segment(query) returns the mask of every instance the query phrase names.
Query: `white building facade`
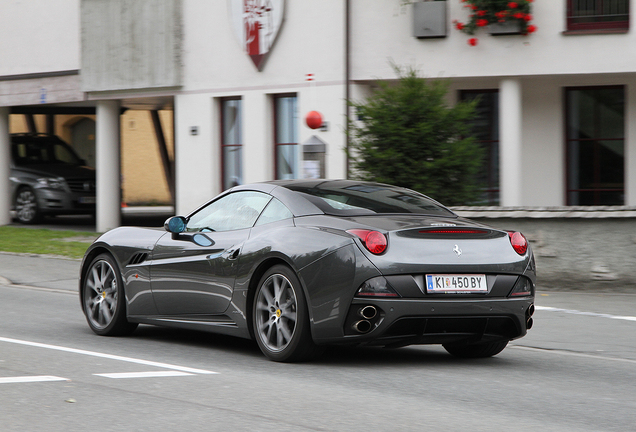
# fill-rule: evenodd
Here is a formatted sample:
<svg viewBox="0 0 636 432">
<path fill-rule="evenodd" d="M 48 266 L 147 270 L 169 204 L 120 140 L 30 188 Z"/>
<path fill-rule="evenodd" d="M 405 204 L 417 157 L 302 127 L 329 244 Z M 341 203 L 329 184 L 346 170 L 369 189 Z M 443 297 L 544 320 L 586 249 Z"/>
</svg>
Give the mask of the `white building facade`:
<svg viewBox="0 0 636 432">
<path fill-rule="evenodd" d="M 531 35 L 490 35 L 486 28 L 478 29 L 476 47 L 467 43 L 469 36 L 454 28 L 453 20 L 467 21 L 468 12 L 461 0 L 406 3 L 401 0 L 89 0 L 32 1 L 5 0 L 0 7 L 0 179 L 8 179 L 8 114 L 91 108 L 97 113 L 98 231 L 119 225 L 119 152 L 117 116 L 122 108 L 174 109 L 176 212 L 182 215 L 233 184 L 312 176 L 342 178 L 348 175 L 346 123 L 352 115 L 345 100 L 362 100 L 379 80 L 396 79 L 392 65 L 415 67 L 423 76 L 449 81 L 449 103 L 480 95 L 480 140 L 491 150 L 487 170 L 488 192 L 483 204 L 505 207 L 601 206 L 636 206 L 636 38 L 629 26 L 629 0 L 594 0 L 595 12 L 585 11 L 577 0 L 535 0 L 532 4 L 532 23 L 538 28 Z M 11 198 L 6 180 L 0 184 L 0 224 L 8 223 Z M 310 111 L 318 111 L 324 120 L 322 128 L 308 128 L 305 118 Z M 441 4 L 442 18 L 421 11 L 419 3 Z M 415 37 L 432 22 L 443 30 L 434 37 Z M 589 14 L 580 26 L 572 16 L 581 11 Z"/>
</svg>

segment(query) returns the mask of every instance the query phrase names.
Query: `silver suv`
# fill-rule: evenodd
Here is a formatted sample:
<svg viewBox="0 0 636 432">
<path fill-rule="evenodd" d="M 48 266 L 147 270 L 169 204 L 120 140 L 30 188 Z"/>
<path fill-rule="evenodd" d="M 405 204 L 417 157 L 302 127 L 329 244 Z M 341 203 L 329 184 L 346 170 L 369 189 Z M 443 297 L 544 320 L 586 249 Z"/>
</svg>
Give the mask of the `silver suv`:
<svg viewBox="0 0 636 432">
<path fill-rule="evenodd" d="M 66 214 L 95 214 L 95 170 L 85 163 L 70 146 L 56 136 L 45 134 L 11 134 L 11 172 L 10 176 L 12 196 L 12 207 L 19 222 L 29 224 L 38 222 L 43 215 Z"/>
</svg>

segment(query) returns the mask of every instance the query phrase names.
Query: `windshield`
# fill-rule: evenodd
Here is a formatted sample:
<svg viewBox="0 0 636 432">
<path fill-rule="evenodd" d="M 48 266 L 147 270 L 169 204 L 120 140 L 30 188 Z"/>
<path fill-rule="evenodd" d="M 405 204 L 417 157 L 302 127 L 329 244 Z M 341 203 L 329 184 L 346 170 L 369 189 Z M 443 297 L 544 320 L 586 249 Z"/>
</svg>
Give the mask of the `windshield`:
<svg viewBox="0 0 636 432">
<path fill-rule="evenodd" d="M 41 164 L 58 164 L 79 165 L 83 164 L 81 160 L 70 147 L 62 142 L 54 142 L 25 142 L 15 143 L 12 147 L 13 157 L 15 164 L 19 166 Z"/>
<path fill-rule="evenodd" d="M 346 216 L 373 214 L 388 214 L 411 213 L 437 216 L 454 217 L 454 213 L 426 196 L 412 190 L 388 185 L 362 182 L 344 181 L 338 182 L 306 183 L 285 185 L 285 187 L 301 194 L 326 214 Z"/>
</svg>

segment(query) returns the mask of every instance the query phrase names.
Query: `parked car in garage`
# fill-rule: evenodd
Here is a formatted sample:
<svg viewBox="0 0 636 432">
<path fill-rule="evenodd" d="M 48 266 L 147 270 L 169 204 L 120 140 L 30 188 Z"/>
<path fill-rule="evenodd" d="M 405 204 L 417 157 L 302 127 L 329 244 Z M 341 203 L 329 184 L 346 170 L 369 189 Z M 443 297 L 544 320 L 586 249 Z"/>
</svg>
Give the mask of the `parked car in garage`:
<svg viewBox="0 0 636 432">
<path fill-rule="evenodd" d="M 12 198 L 12 207 L 17 221 L 27 224 L 36 223 L 45 215 L 74 214 L 95 214 L 95 170 L 87 165 L 69 145 L 55 135 L 23 133 L 25 134 L 11 134 L 11 169 L 10 178 Z"/>
</svg>

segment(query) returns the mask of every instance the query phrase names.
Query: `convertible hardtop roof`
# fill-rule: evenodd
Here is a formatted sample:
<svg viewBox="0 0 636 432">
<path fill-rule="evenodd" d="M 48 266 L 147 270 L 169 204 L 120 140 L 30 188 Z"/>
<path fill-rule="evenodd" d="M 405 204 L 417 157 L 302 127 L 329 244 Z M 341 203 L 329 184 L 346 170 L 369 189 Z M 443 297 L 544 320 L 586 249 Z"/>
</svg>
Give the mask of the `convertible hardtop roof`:
<svg viewBox="0 0 636 432">
<path fill-rule="evenodd" d="M 434 200 L 418 192 L 404 188 L 387 184 L 350 180 L 301 179 L 303 180 L 279 180 L 266 183 L 298 193 L 325 214 L 340 216 L 379 214 L 413 213 L 434 216 L 457 217 L 453 212 Z"/>
</svg>

